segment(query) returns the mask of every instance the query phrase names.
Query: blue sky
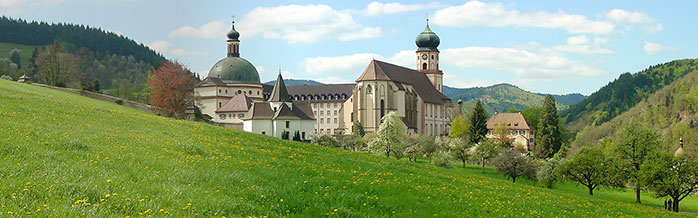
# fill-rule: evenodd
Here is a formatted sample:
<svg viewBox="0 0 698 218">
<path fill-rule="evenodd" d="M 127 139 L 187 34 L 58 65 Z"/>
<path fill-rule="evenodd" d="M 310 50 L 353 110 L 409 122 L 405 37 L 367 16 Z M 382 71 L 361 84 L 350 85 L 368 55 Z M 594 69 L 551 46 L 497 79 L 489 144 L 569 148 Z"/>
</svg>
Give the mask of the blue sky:
<svg viewBox="0 0 698 218">
<path fill-rule="evenodd" d="M 130 0 L 0 0 L 0 14 L 22 19 L 83 24 L 107 29 L 148 45 L 171 59 L 177 59 L 204 76 L 215 63 L 226 55 L 225 34 L 230 28 L 231 16 L 235 14 L 236 28 L 241 34 L 241 56 L 256 65 L 263 81 L 273 80 L 280 68 L 286 78 L 311 79 L 329 83 L 350 82 L 356 79 L 373 58 L 413 68 L 416 48 L 414 38 L 425 28 L 425 18 L 429 17 L 431 29 L 441 37 L 441 68 L 444 72 L 446 85 L 457 87 L 485 86 L 505 82 L 536 92 L 561 94 L 568 93 L 590 94 L 625 72 L 636 72 L 656 64 L 683 58 L 695 58 L 698 50 L 698 30 L 696 26 L 698 1 L 677 1 L 667 2 L 645 1 L 377 1 L 228 1 L 182 0 L 176 1 Z"/>
</svg>

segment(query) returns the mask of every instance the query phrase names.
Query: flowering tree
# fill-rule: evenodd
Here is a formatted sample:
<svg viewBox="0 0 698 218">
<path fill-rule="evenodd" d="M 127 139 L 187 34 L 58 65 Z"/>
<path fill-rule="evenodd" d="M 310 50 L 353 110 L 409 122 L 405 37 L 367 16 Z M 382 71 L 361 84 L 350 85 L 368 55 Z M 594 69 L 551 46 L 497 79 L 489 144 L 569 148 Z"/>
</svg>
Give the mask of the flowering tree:
<svg viewBox="0 0 698 218">
<path fill-rule="evenodd" d="M 384 153 L 388 157 L 392 154 L 399 159 L 403 154 L 404 147 L 406 135 L 405 136 L 406 127 L 399 116 L 394 112 L 390 112 L 382 118 L 382 123 L 378 129 L 376 137 L 371 140 L 368 145 L 371 150 L 378 153 Z"/>
<path fill-rule="evenodd" d="M 151 89 L 150 102 L 152 105 L 163 108 L 172 114 L 183 112 L 192 98 L 193 87 L 195 84 L 194 74 L 176 61 L 174 62 L 166 61 L 158 68 L 152 70 L 148 81 Z"/>
</svg>

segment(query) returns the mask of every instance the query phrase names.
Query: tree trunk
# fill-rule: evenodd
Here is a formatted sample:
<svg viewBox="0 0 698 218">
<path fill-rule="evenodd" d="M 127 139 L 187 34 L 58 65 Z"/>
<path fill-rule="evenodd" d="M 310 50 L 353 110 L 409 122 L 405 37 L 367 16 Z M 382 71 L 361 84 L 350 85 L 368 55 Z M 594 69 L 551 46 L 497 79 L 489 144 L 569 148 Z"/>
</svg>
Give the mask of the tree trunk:
<svg viewBox="0 0 698 218">
<path fill-rule="evenodd" d="M 485 162 L 483 157 L 482 164 L 482 174 L 486 173 L 485 172 Z"/>
<path fill-rule="evenodd" d="M 679 200 L 675 199 L 674 200 L 672 203 L 673 203 L 673 210 L 671 211 L 678 212 L 679 212 Z"/>
<path fill-rule="evenodd" d="M 512 180 L 514 184 L 516 181 L 516 177 L 512 177 Z"/>
<path fill-rule="evenodd" d="M 639 186 L 635 188 L 636 200 L 637 203 L 641 203 L 640 194 L 641 191 Z"/>
<path fill-rule="evenodd" d="M 466 162 L 464 159 L 462 162 L 463 166 L 464 169 L 466 166 Z"/>
<path fill-rule="evenodd" d="M 593 190 L 592 186 L 588 186 L 589 194 L 590 195 L 594 196 L 593 195 Z"/>
</svg>

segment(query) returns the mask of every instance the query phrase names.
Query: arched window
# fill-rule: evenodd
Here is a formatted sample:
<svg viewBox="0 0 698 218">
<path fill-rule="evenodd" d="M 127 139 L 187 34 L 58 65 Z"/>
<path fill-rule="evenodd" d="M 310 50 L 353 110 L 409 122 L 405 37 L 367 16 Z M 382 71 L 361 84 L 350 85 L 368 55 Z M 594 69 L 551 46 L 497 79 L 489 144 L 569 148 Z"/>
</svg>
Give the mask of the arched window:
<svg viewBox="0 0 698 218">
<path fill-rule="evenodd" d="M 250 95 L 252 95 L 253 91 L 252 93 L 252 90 L 249 90 L 248 93 Z"/>
<path fill-rule="evenodd" d="M 383 99 L 381 99 L 380 104 L 380 114 L 381 116 L 380 115 L 381 119 L 385 114 L 385 103 Z"/>
<path fill-rule="evenodd" d="M 238 90 L 237 93 L 240 94 L 242 93 L 242 90 Z"/>
<path fill-rule="evenodd" d="M 373 93 L 372 92 L 372 88 L 371 85 L 368 85 L 366 89 L 368 89 L 365 91 L 369 94 Z"/>
<path fill-rule="evenodd" d="M 428 63 L 423 63 L 423 70 L 426 70 L 428 65 L 426 64 Z"/>
</svg>

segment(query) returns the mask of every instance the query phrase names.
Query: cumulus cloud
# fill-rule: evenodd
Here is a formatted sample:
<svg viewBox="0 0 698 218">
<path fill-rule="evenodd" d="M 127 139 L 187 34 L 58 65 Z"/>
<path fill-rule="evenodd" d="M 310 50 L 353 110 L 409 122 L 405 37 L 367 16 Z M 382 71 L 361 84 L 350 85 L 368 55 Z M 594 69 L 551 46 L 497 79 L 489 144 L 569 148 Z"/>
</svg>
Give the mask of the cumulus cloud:
<svg viewBox="0 0 698 218">
<path fill-rule="evenodd" d="M 386 57 L 373 53 L 360 53 L 346 56 L 326 57 L 319 57 L 305 58 L 303 65 L 307 74 L 314 75 L 344 75 L 348 74 L 357 75 L 363 72 L 370 62 L 371 60 L 376 59 L 407 67 L 413 67 L 414 63 L 415 55 L 414 51 L 406 51 L 408 50 L 398 52 L 390 57 Z"/>
<path fill-rule="evenodd" d="M 0 0 L 0 7 L 11 7 L 19 5 L 27 1 L 25 0 Z"/>
<path fill-rule="evenodd" d="M 593 54 L 610 54 L 615 53 L 610 49 L 606 48 L 602 48 L 601 46 L 607 44 L 608 40 L 607 38 L 596 37 L 592 43 L 585 35 L 576 36 L 568 37 L 565 45 L 558 45 L 553 47 L 554 49 L 559 51 L 572 53 Z"/>
<path fill-rule="evenodd" d="M 677 46 L 669 46 L 656 43 L 648 42 L 649 41 L 644 41 L 644 44 L 643 49 L 647 54 L 651 55 L 659 52 L 668 51 L 673 51 L 681 49 L 681 47 Z"/>
<path fill-rule="evenodd" d="M 453 6 L 438 10 L 433 17 L 433 22 L 440 25 L 454 27 L 480 26 L 501 27 L 512 26 L 522 28 L 530 27 L 563 29 L 571 33 L 609 34 L 613 32 L 614 28 L 614 24 L 608 21 L 601 21 L 591 20 L 583 15 L 570 14 L 560 11 L 555 12 L 539 11 L 528 13 L 523 13 L 511 8 L 507 7 L 501 3 L 485 3 L 476 0 L 457 6 Z"/>
<path fill-rule="evenodd" d="M 161 53 L 162 54 L 170 54 L 180 56 L 196 56 L 207 55 L 207 53 L 206 52 L 196 51 L 189 51 L 184 49 L 178 48 L 171 48 L 172 45 L 173 44 L 167 41 L 161 40 L 160 41 L 156 41 L 146 45 L 157 52 Z"/>
<path fill-rule="evenodd" d="M 226 29 L 231 27 L 226 25 L 220 20 L 216 21 L 212 21 L 197 28 L 190 26 L 183 26 L 176 29 L 170 32 L 169 35 L 171 37 L 190 37 L 208 39 L 221 38 L 225 37 Z"/>
<path fill-rule="evenodd" d="M 236 27 L 238 27 L 242 37 L 249 37 L 260 34 L 265 38 L 282 39 L 290 43 L 311 43 L 331 39 L 335 39 L 341 41 L 347 41 L 360 39 L 373 38 L 381 36 L 383 30 L 379 27 L 369 27 L 357 23 L 349 12 L 344 12 L 335 10 L 329 6 L 321 4 L 315 5 L 294 5 L 296 4 L 274 7 L 257 7 L 245 15 Z"/>
<path fill-rule="evenodd" d="M 582 63 L 577 63 L 557 54 L 539 54 L 524 50 L 512 48 L 475 47 L 446 49 L 441 52 L 442 63 L 449 63 L 464 68 L 480 67 L 498 70 L 508 72 L 512 72 L 520 78 L 533 79 L 556 79 L 575 76 L 593 76 L 607 73 L 602 70 L 590 67 Z"/>
<path fill-rule="evenodd" d="M 664 28 L 661 23 L 659 23 L 649 16 L 643 13 L 635 11 L 628 11 L 620 9 L 613 9 L 606 14 L 607 18 L 614 22 L 624 26 L 626 30 L 632 30 L 633 26 L 639 25 L 647 32 L 655 32 L 660 31 Z"/>
<path fill-rule="evenodd" d="M 351 11 L 353 12 L 368 16 L 378 16 L 409 12 L 433 8 L 441 7 L 441 4 L 435 2 L 424 4 L 403 4 L 394 2 L 392 3 L 383 3 L 374 1 L 368 4 L 365 9 L 358 11 Z"/>
</svg>

